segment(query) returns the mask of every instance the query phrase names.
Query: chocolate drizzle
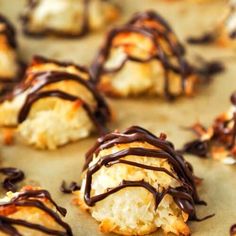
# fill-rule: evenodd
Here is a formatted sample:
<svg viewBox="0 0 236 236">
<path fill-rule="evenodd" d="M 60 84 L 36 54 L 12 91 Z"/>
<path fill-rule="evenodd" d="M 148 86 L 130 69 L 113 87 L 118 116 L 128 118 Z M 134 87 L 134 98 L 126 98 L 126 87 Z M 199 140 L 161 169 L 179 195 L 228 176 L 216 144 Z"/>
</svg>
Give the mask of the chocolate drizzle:
<svg viewBox="0 0 236 236">
<path fill-rule="evenodd" d="M 76 183 L 77 182 L 72 181 L 69 185 L 70 186 L 67 186 L 65 181 L 63 181 L 60 188 L 60 191 L 66 194 L 69 194 L 75 191 L 80 190 L 81 186 Z"/>
<path fill-rule="evenodd" d="M 206 157 L 210 154 L 212 147 L 216 146 L 217 147 L 221 147 L 234 157 L 236 157 L 235 145 L 236 129 L 236 93 L 231 94 L 231 102 L 234 108 L 234 110 L 231 115 L 223 114 L 216 118 L 212 126 L 209 130 L 204 127 L 200 124 L 197 124 L 192 127 L 192 130 L 196 133 L 199 138 L 193 141 L 186 143 L 183 148 L 182 152 L 193 154 L 202 157 Z M 206 136 L 209 138 L 202 138 Z M 234 125 L 228 125 L 232 123 Z"/>
<path fill-rule="evenodd" d="M 57 30 L 49 29 L 47 28 L 39 32 L 34 32 L 29 29 L 29 25 L 31 20 L 31 14 L 34 14 L 34 9 L 40 4 L 40 0 L 28 0 L 27 7 L 26 5 L 25 13 L 21 15 L 21 19 L 23 27 L 23 30 L 24 34 L 33 37 L 42 37 L 48 35 L 55 35 L 59 37 L 77 38 L 80 37 L 87 35 L 90 31 L 89 22 L 89 12 L 90 4 L 91 0 L 83 0 L 83 7 L 82 26 L 80 32 L 76 33 L 73 33 L 65 32 Z"/>
<path fill-rule="evenodd" d="M 196 188 L 191 165 L 185 161 L 183 157 L 174 150 L 174 145 L 163 138 L 163 135 L 159 138 L 155 136 L 146 130 L 137 126 L 132 126 L 122 133 L 116 132 L 108 134 L 99 138 L 94 146 L 86 153 L 86 161 L 83 169 L 86 170 L 86 180 L 84 194 L 85 203 L 89 206 L 94 206 L 96 202 L 100 201 L 124 188 L 131 187 L 141 187 L 146 189 L 153 194 L 155 202 L 155 207 L 156 209 L 166 194 L 170 194 L 176 203 L 182 210 L 188 214 L 191 220 L 199 220 L 196 216 L 195 204 L 207 204 L 200 200 Z M 113 165 L 120 163 L 137 167 L 139 168 L 162 172 L 176 179 L 180 183 L 180 187 L 175 188 L 169 187 L 160 192 L 147 182 L 143 180 L 136 181 L 124 180 L 116 187 L 110 188 L 105 192 L 99 195 L 91 196 L 91 192 L 93 175 L 103 167 L 109 168 Z M 130 160 L 121 159 L 129 155 L 142 156 L 152 158 L 167 159 L 177 176 L 164 168 L 156 167 L 134 162 Z M 151 149 L 139 147 L 132 147 L 103 156 L 94 164 L 89 166 L 89 164 L 95 156 L 97 156 L 101 150 L 107 149 L 120 144 L 128 144 L 134 142 L 145 142 L 157 148 L 155 149 Z"/>
<path fill-rule="evenodd" d="M 21 181 L 25 178 L 24 172 L 16 168 L 8 167 L 3 167 L 5 168 L 0 168 L 0 173 L 1 173 L 7 176 L 4 180 L 2 184 L 3 188 L 7 190 L 8 191 L 13 191 L 13 192 L 17 190 L 16 184 Z"/>
<path fill-rule="evenodd" d="M 0 207 L 4 212 L 4 208 L 12 207 L 18 209 L 16 208 L 29 207 L 34 207 L 42 211 L 47 215 L 51 217 L 56 223 L 62 227 L 64 231 L 62 231 L 51 229 L 43 225 L 38 224 L 29 222 L 24 220 L 12 218 L 4 215 L 0 215 L 0 231 L 1 231 L 9 235 L 16 236 L 24 236 L 18 230 L 15 226 L 19 226 L 42 232 L 49 235 L 66 236 L 72 236 L 73 234 L 71 229 L 69 225 L 63 221 L 61 219 L 57 212 L 56 212 L 50 208 L 44 203 L 44 199 L 54 206 L 61 216 L 66 216 L 67 210 L 57 205 L 51 197 L 50 193 L 45 190 L 26 190 L 19 193 L 8 202 L 0 203 Z"/>
<path fill-rule="evenodd" d="M 209 145 L 207 141 L 195 140 L 187 143 L 186 143 L 181 151 L 183 153 L 187 153 L 199 156 L 199 157 L 206 158 L 209 151 Z"/>
<path fill-rule="evenodd" d="M 48 97 L 56 97 L 64 100 L 73 101 L 79 101 L 87 113 L 89 117 L 96 127 L 101 134 L 107 132 L 107 127 L 106 129 L 105 124 L 110 118 L 110 112 L 108 107 L 105 101 L 101 95 L 97 91 L 93 84 L 90 80 L 86 80 L 77 75 L 65 72 L 51 71 L 44 71 L 46 72 L 41 72 L 29 74 L 33 77 L 29 80 L 27 80 L 27 73 L 25 80 L 11 93 L 2 99 L 1 101 L 10 100 L 27 90 L 30 91 L 18 115 L 18 120 L 21 124 L 27 117 L 34 103 L 39 100 Z M 41 91 L 45 86 L 62 81 L 67 81 L 65 80 L 74 81 L 80 84 L 86 88 L 92 95 L 97 103 L 95 110 L 93 110 L 88 103 L 78 96 L 75 96 L 63 91 L 57 90 Z M 35 59 L 41 62 L 50 62 L 55 63 L 61 66 L 68 66 L 68 63 L 58 63 L 54 59 L 53 61 L 41 58 L 36 57 Z M 76 68 L 85 73 L 88 73 L 84 67 L 78 67 Z"/>
<path fill-rule="evenodd" d="M 194 45 L 201 44 L 209 44 L 215 41 L 216 39 L 216 35 L 212 33 L 214 32 L 206 32 L 208 33 L 203 33 L 205 34 L 198 36 L 200 37 L 189 37 L 187 40 L 188 43 L 191 44 L 196 44 Z"/>
<path fill-rule="evenodd" d="M 115 28 L 108 33 L 107 37 L 103 46 L 98 53 L 92 65 L 91 69 L 93 77 L 96 83 L 100 82 L 102 75 L 116 72 L 122 69 L 127 61 L 133 61 L 141 63 L 150 61 L 154 59 L 158 60 L 162 65 L 165 71 L 165 81 L 164 88 L 165 94 L 167 98 L 172 98 L 175 96 L 170 92 L 169 85 L 169 73 L 174 72 L 180 75 L 182 79 L 182 89 L 184 93 L 188 77 L 193 74 L 193 69 L 189 63 L 184 59 L 184 55 L 185 51 L 183 46 L 179 43 L 176 36 L 167 22 L 159 15 L 153 11 L 146 11 L 148 12 L 139 13 L 135 15 L 128 23 L 121 27 Z M 150 39 L 154 47 L 154 51 L 148 58 L 142 59 L 132 55 L 126 55 L 126 57 L 120 65 L 115 68 L 111 69 L 105 69 L 105 61 L 109 58 L 113 44 L 114 39 L 120 34 L 124 34 L 125 33 L 132 33 L 141 35 L 146 38 Z M 162 46 L 162 43 L 159 43 L 160 40 L 164 41 L 168 49 Z M 173 63 L 173 58 L 176 59 L 176 64 Z"/>
<path fill-rule="evenodd" d="M 201 81 L 204 83 L 209 83 L 207 82 L 211 81 L 212 77 L 213 76 L 223 72 L 225 69 L 224 64 L 220 61 L 215 60 L 209 61 L 207 61 L 201 58 L 202 65 L 199 68 L 195 67 L 195 71 L 196 71 L 199 76 L 200 74 Z"/>
</svg>

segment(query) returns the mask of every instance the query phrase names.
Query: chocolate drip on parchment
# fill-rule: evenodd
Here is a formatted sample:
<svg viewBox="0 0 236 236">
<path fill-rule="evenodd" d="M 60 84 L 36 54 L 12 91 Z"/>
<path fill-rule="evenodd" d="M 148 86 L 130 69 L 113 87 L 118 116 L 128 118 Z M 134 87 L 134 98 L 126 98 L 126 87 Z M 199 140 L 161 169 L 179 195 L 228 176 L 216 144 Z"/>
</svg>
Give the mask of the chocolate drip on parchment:
<svg viewBox="0 0 236 236">
<path fill-rule="evenodd" d="M 133 61 L 141 63 L 150 61 L 154 59 L 160 61 L 164 69 L 165 73 L 165 79 L 164 88 L 165 94 L 167 98 L 172 98 L 175 96 L 170 92 L 169 85 L 169 73 L 174 72 L 180 75 L 182 79 L 182 87 L 183 91 L 185 91 L 187 80 L 189 76 L 193 74 L 193 69 L 191 65 L 184 59 L 184 55 L 185 51 L 183 46 L 179 43 L 176 36 L 169 25 L 161 16 L 156 13 L 152 11 L 148 11 L 141 13 L 137 13 L 128 23 L 121 27 L 115 28 L 109 32 L 106 39 L 104 44 L 98 53 L 92 65 L 91 69 L 93 77 L 96 83 L 99 83 L 102 75 L 119 71 L 125 65 L 126 61 Z M 129 55 L 127 55 L 123 62 L 118 66 L 111 70 L 105 69 L 105 62 L 108 58 L 110 54 L 113 42 L 116 36 L 121 33 L 135 33 L 140 34 L 150 39 L 155 47 L 155 51 L 148 58 L 144 59 Z M 157 38 L 158 39 L 164 40 L 167 45 L 169 52 L 167 53 L 163 46 L 157 42 Z M 153 22 L 154 25 L 156 24 L 157 26 L 145 25 L 145 22 Z M 171 59 L 173 56 L 177 62 L 175 66 Z"/>
<path fill-rule="evenodd" d="M 196 155 L 202 158 L 206 158 L 208 154 L 209 149 L 209 145 L 207 141 L 203 141 L 196 139 L 198 140 L 194 140 L 185 144 L 182 150 L 179 151 L 183 153 L 187 153 L 191 154 Z"/>
<path fill-rule="evenodd" d="M 94 146 L 90 149 L 86 155 L 86 162 L 83 169 L 86 170 L 86 182 L 85 186 L 84 199 L 87 205 L 92 206 L 96 204 L 96 202 L 100 201 L 124 188 L 131 187 L 141 187 L 146 189 L 153 194 L 155 202 L 155 207 L 156 209 L 166 194 L 170 194 L 176 203 L 182 210 L 188 214 L 191 220 L 199 220 L 196 215 L 195 204 L 206 204 L 205 202 L 200 200 L 196 188 L 194 177 L 192 170 L 192 166 L 187 162 L 174 149 L 173 144 L 165 140 L 164 136 L 162 135 L 158 138 L 146 130 L 137 126 L 132 126 L 122 133 L 115 132 L 106 135 L 99 138 Z M 111 166 L 119 163 L 134 166 L 139 168 L 162 172 L 176 179 L 180 184 L 180 186 L 176 188 L 170 187 L 164 189 L 160 192 L 147 182 L 143 180 L 136 181 L 124 180 L 116 187 L 110 188 L 105 192 L 99 195 L 91 196 L 92 181 L 93 175 L 103 167 L 111 168 Z M 121 159 L 129 155 L 142 156 L 153 158 L 167 159 L 173 168 L 177 176 L 164 168 L 146 165 L 128 160 Z M 151 149 L 139 147 L 131 147 L 102 157 L 94 164 L 90 166 L 89 165 L 95 155 L 96 157 L 101 150 L 107 149 L 120 144 L 128 144 L 134 142 L 145 142 L 152 145 L 158 149 Z M 205 219 L 210 217 L 213 215 L 203 218 Z"/>
<path fill-rule="evenodd" d="M 0 173 L 7 176 L 6 177 L 3 181 L 2 184 L 2 185 L 5 190 L 9 191 L 13 191 L 13 192 L 17 190 L 17 188 L 16 184 L 22 181 L 25 177 L 25 176 L 24 172 L 16 168 L 8 167 L 2 167 L 4 168 L 0 168 Z"/>
<path fill-rule="evenodd" d="M 43 225 L 38 224 L 29 222 L 24 220 L 12 218 L 4 215 L 0 215 L 0 231 L 12 236 L 24 236 L 18 230 L 15 226 L 20 226 L 44 233 L 49 235 L 64 236 L 72 236 L 73 234 L 71 229 L 69 225 L 61 219 L 58 213 L 59 212 L 61 216 L 65 216 L 67 212 L 65 208 L 58 206 L 52 198 L 49 192 L 45 190 L 27 190 L 20 192 L 8 202 L 0 203 L 1 210 L 4 210 L 4 208 L 13 207 L 18 208 L 16 207 L 23 208 L 34 207 L 41 210 L 47 215 L 51 217 L 56 223 L 62 227 L 64 231 L 62 231 L 51 229 Z M 52 205 L 56 208 L 57 212 L 50 208 L 43 202 L 44 198 Z"/>
<path fill-rule="evenodd" d="M 31 14 L 34 14 L 34 9 L 40 4 L 40 0 L 28 0 L 28 2 L 26 8 L 25 13 L 21 15 L 21 19 L 23 27 L 23 30 L 24 34 L 33 37 L 42 37 L 48 35 L 55 35 L 59 37 L 74 38 L 81 37 L 86 35 L 90 32 L 89 21 L 89 12 L 90 4 L 91 0 L 83 0 L 83 6 L 82 27 L 80 32 L 78 33 L 70 33 L 60 32 L 56 30 L 50 29 L 44 29 L 43 31 L 39 32 L 33 32 L 29 30 L 28 25 L 30 24 L 31 18 Z"/>
<path fill-rule="evenodd" d="M 66 194 L 68 194 L 73 193 L 73 192 L 81 189 L 81 187 L 80 184 L 79 186 L 77 182 L 73 181 L 67 186 L 66 182 L 64 181 L 63 181 L 60 187 L 60 191 Z"/>
<path fill-rule="evenodd" d="M 203 44 L 208 44 L 212 43 L 216 40 L 216 36 L 217 35 L 213 34 L 213 32 L 207 32 L 199 36 L 193 37 L 192 36 L 187 38 L 187 42 L 190 44 L 196 44 L 194 45 L 200 44 L 198 45 Z"/>
</svg>

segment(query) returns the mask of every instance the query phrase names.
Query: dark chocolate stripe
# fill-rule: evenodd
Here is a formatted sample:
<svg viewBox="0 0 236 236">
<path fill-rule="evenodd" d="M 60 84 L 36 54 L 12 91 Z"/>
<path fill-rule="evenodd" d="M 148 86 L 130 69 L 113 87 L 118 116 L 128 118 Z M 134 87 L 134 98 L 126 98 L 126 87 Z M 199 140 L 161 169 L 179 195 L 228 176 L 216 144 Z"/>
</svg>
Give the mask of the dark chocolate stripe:
<svg viewBox="0 0 236 236">
<path fill-rule="evenodd" d="M 209 44 L 215 41 L 216 39 L 216 35 L 213 34 L 213 32 L 206 32 L 199 36 L 193 37 L 192 36 L 187 38 L 187 42 L 190 44 L 196 44 L 194 45 L 201 44 Z"/>
</svg>

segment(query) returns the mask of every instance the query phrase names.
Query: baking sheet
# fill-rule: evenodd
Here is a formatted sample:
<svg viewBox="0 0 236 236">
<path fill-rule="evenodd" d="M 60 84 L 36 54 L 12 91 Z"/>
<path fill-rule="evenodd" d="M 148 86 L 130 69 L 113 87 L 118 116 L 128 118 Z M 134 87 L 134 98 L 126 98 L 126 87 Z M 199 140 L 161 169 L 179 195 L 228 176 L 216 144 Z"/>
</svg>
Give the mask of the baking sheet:
<svg viewBox="0 0 236 236">
<path fill-rule="evenodd" d="M 208 126 L 216 115 L 228 109 L 229 104 L 229 95 L 236 89 L 236 51 L 224 48 L 210 47 L 188 46 L 189 57 L 194 61 L 197 54 L 209 59 L 213 58 L 220 59 L 226 63 L 227 67 L 226 72 L 217 76 L 210 86 L 203 88 L 196 97 L 190 99 L 182 98 L 170 104 L 158 98 L 146 99 L 136 99 L 108 100 L 116 114 L 116 119 L 110 127 L 122 130 L 131 125 L 140 125 L 150 130 L 156 134 L 163 132 L 167 133 L 169 139 L 178 147 L 193 138 L 193 135 L 182 128 L 199 120 Z M 69 182 L 73 180 L 79 181 L 85 152 L 96 141 L 96 136 L 71 144 L 54 151 L 40 151 L 23 144 L 18 139 L 13 146 L 1 146 L 1 166 L 7 166 L 18 167 L 24 171 L 27 177 L 24 183 L 38 185 L 49 190 L 57 202 L 68 209 L 67 221 L 72 227 L 75 236 L 89 236 L 104 235 L 97 230 L 98 225 L 90 216 L 71 204 L 73 196 L 60 193 L 59 188 L 63 179 Z M 199 236 L 212 235 L 217 236 L 228 235 L 230 226 L 236 222 L 236 177 L 236 166 L 226 166 L 210 159 L 200 159 L 186 154 L 186 159 L 192 163 L 196 174 L 205 180 L 199 188 L 200 196 L 209 203 L 207 207 L 202 206 L 197 208 L 198 216 L 204 216 L 210 213 L 216 213 L 215 217 L 199 223 L 195 222 L 190 223 L 193 236 Z M 184 40 L 187 35 L 197 34 L 218 20 L 226 3 L 223 1 L 213 0 L 203 4 L 195 4 L 190 1 L 132 0 L 123 0 L 117 2 L 122 5 L 124 14 L 120 22 L 124 22 L 134 12 L 147 9 L 154 9 L 158 11 L 170 22 L 180 39 Z M 51 38 L 43 39 L 35 39 L 27 38 L 21 35 L 18 17 L 23 5 L 24 0 L 0 0 L 0 11 L 11 19 L 18 27 L 20 51 L 23 59 L 28 61 L 34 53 L 59 59 L 73 60 L 78 63 L 88 65 L 91 61 L 103 39 L 105 31 L 96 33 L 84 38 L 71 40 Z M 151 235 L 163 235 L 158 232 Z"/>
</svg>

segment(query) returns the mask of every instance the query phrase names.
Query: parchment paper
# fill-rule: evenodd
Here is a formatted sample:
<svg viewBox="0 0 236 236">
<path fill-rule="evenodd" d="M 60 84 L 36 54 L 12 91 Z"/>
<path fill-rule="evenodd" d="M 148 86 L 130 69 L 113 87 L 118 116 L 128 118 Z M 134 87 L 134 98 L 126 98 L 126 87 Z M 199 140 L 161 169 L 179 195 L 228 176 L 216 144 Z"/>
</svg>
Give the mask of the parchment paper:
<svg viewBox="0 0 236 236">
<path fill-rule="evenodd" d="M 169 139 L 178 147 L 193 138 L 193 135 L 182 128 L 199 120 L 208 126 L 216 115 L 229 108 L 229 96 L 236 88 L 236 52 L 225 48 L 210 47 L 188 46 L 189 57 L 194 61 L 197 54 L 209 59 L 213 58 L 220 59 L 226 63 L 227 67 L 226 72 L 217 76 L 211 85 L 200 90 L 197 96 L 191 99 L 182 98 L 173 103 L 169 103 L 159 98 L 147 99 L 135 99 L 109 100 L 112 107 L 116 114 L 116 120 L 110 125 L 111 129 L 117 128 L 121 130 L 131 125 L 140 125 L 150 130 L 156 134 L 163 132 L 167 133 Z M 1 165 L 17 167 L 23 170 L 27 176 L 25 183 L 30 183 L 44 187 L 50 191 L 58 203 L 68 209 L 68 214 L 66 219 L 72 227 L 75 236 L 90 236 L 103 235 L 97 229 L 98 224 L 86 213 L 78 209 L 71 204 L 73 196 L 60 193 L 59 188 L 62 180 L 71 181 L 79 181 L 85 152 L 96 141 L 96 136 L 71 144 L 54 151 L 40 151 L 25 145 L 18 140 L 13 146 L 1 146 Z M 200 196 L 209 203 L 207 207 L 198 207 L 198 216 L 204 216 L 210 213 L 216 213 L 215 217 L 200 223 L 194 222 L 190 223 L 193 236 L 218 236 L 229 235 L 229 227 L 236 222 L 236 166 L 226 166 L 210 159 L 200 159 L 196 157 L 186 155 L 186 159 L 193 164 L 196 175 L 205 179 L 199 189 Z M 134 12 L 147 9 L 154 9 L 158 11 L 170 22 L 180 39 L 184 40 L 188 35 L 199 34 L 220 18 L 226 1 L 214 0 L 204 4 L 196 4 L 189 1 L 133 0 L 122 0 L 117 2 L 123 9 L 123 17 L 119 22 L 124 22 Z M 24 37 L 20 32 L 20 27 L 18 17 L 23 5 L 23 0 L 0 0 L 0 11 L 11 19 L 18 27 L 20 52 L 25 61 L 30 60 L 32 55 L 39 54 L 59 59 L 73 60 L 78 63 L 88 65 L 91 61 L 103 39 L 105 31 L 96 33 L 81 39 L 68 40 L 51 38 L 43 39 L 33 39 Z M 162 235 L 158 232 L 152 235 Z"/>
</svg>

